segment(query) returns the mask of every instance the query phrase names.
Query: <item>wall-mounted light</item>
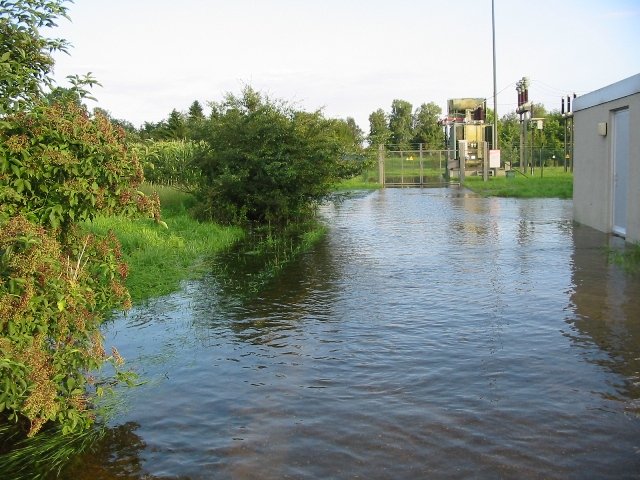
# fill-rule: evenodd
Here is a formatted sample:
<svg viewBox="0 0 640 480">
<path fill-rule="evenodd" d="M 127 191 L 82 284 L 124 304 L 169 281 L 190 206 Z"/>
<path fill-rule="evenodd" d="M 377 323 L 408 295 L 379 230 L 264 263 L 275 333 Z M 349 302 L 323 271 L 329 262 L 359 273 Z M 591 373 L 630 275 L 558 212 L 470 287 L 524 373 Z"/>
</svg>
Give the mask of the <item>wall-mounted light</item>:
<svg viewBox="0 0 640 480">
<path fill-rule="evenodd" d="M 599 135 L 604 136 L 602 137 L 607 136 L 607 122 L 599 122 L 597 125 L 597 130 Z"/>
</svg>

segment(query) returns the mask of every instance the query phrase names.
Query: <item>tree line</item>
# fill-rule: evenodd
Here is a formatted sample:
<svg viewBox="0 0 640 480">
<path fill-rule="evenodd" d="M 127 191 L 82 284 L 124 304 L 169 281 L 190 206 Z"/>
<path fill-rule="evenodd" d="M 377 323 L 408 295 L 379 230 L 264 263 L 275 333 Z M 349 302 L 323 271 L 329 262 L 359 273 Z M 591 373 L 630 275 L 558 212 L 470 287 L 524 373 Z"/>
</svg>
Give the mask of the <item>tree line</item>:
<svg viewBox="0 0 640 480">
<path fill-rule="evenodd" d="M 425 150 L 439 150 L 446 149 L 445 137 L 440 121 L 443 115 L 442 109 L 434 102 L 423 103 L 415 110 L 410 102 L 400 99 L 394 99 L 388 112 L 379 107 L 369 115 L 368 133 L 363 132 L 352 117 L 340 120 L 346 142 L 356 154 L 367 149 L 376 150 L 379 145 L 385 145 L 400 149 L 410 149 L 421 143 Z M 198 127 L 207 118 L 200 102 L 195 100 L 186 112 L 180 112 L 175 109 L 171 111 L 167 118 L 158 122 L 145 122 L 138 130 L 129 122 L 121 120 L 113 120 L 141 140 L 172 141 L 184 141 L 193 140 L 197 137 Z M 533 117 L 544 119 L 544 128 L 534 137 L 534 148 L 543 148 L 560 158 L 564 148 L 564 120 L 558 110 L 549 111 L 541 104 L 533 104 Z M 504 155 L 509 158 L 517 154 L 520 144 L 520 123 L 518 115 L 515 111 L 503 115 L 498 121 L 499 143 Z M 486 122 L 490 125 L 493 121 L 493 111 L 488 108 Z"/>
</svg>

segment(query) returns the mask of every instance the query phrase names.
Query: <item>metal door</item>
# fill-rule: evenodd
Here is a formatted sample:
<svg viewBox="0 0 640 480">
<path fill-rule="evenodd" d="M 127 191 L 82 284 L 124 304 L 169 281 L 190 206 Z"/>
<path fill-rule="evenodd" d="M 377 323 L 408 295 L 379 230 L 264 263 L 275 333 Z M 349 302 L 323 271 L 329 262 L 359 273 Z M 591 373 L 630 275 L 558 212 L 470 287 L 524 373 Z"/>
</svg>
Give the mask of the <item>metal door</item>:
<svg viewBox="0 0 640 480">
<path fill-rule="evenodd" d="M 612 232 L 623 237 L 626 235 L 627 219 L 629 155 L 630 132 L 629 123 L 629 110 L 626 109 L 614 112 L 613 118 L 612 161 L 613 173 L 612 178 L 613 182 L 612 187 Z"/>
</svg>

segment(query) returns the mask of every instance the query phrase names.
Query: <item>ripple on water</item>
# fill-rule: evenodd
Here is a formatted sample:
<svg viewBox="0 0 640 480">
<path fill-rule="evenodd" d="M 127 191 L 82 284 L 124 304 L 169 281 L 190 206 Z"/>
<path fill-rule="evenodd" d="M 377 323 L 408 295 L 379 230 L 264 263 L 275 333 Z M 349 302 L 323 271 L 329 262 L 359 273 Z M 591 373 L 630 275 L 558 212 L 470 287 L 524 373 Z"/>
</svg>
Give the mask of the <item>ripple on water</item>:
<svg viewBox="0 0 640 480">
<path fill-rule="evenodd" d="M 607 237 L 571 223 L 571 201 L 554 200 L 482 199 L 462 189 L 389 189 L 344 199 L 323 209 L 329 232 L 327 238 L 285 272 L 284 276 L 253 297 L 226 296 L 217 288 L 215 277 L 187 284 L 183 291 L 139 307 L 107 328 L 107 343 L 115 343 L 131 365 L 152 382 L 124 394 L 130 407 L 115 420 L 113 433 L 99 451 L 85 460 L 85 473 L 103 469 L 111 479 L 125 465 L 130 478 L 248 479 L 253 478 L 551 478 L 636 478 L 640 468 L 640 422 L 637 415 L 640 347 L 638 278 L 624 275 L 603 258 Z"/>
</svg>

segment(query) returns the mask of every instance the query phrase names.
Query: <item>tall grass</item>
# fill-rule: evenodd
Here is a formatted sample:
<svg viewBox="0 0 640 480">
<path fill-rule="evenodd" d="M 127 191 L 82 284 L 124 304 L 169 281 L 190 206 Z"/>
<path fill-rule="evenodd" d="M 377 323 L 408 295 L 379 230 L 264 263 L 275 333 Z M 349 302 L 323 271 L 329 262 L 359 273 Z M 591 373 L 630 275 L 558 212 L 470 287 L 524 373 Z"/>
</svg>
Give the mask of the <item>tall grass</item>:
<svg viewBox="0 0 640 480">
<path fill-rule="evenodd" d="M 565 199 L 572 198 L 573 192 L 573 173 L 565 172 L 562 167 L 548 167 L 543 170 L 537 169 L 533 175 L 524 176 L 518 172 L 514 178 L 500 177 L 490 177 L 486 183 L 481 176 L 465 176 L 464 186 L 483 196 L 515 197 L 524 198 L 561 198 Z"/>
<path fill-rule="evenodd" d="M 169 293 L 178 289 L 181 280 L 197 277 L 204 272 L 205 260 L 242 238 L 244 234 L 240 228 L 232 227 L 223 227 L 213 223 L 198 221 L 189 216 L 188 209 L 193 201 L 190 194 L 168 187 L 156 186 L 156 187 L 144 186 L 147 193 L 153 189 L 160 195 L 163 219 L 167 225 L 167 229 L 148 219 L 129 219 L 121 217 L 99 217 L 85 224 L 87 231 L 102 235 L 112 229 L 122 244 L 122 250 L 129 267 L 127 286 L 134 303 Z"/>
<path fill-rule="evenodd" d="M 82 432 L 63 435 L 58 428 L 51 428 L 40 432 L 32 438 L 25 438 L 11 423 L 0 423 L 0 470 L 1 478 L 15 480 L 42 480 L 54 477 L 59 479 L 61 471 L 69 464 L 70 459 L 87 450 L 106 434 L 106 427 L 100 425 Z"/>
</svg>

